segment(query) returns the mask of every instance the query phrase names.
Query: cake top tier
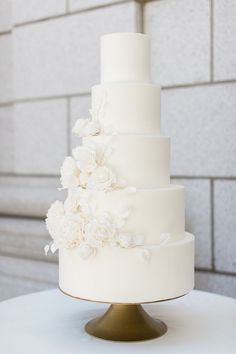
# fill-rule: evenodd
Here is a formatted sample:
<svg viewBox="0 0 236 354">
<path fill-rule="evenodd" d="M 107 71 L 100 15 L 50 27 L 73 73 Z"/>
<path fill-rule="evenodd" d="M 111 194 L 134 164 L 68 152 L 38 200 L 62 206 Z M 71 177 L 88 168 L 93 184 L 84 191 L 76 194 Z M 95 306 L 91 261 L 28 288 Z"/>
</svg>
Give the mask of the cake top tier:
<svg viewBox="0 0 236 354">
<path fill-rule="evenodd" d="M 139 33 L 114 33 L 102 36 L 101 41 L 101 82 L 141 82 L 146 83 L 150 82 L 150 43 L 149 38 L 147 35 Z"/>
</svg>

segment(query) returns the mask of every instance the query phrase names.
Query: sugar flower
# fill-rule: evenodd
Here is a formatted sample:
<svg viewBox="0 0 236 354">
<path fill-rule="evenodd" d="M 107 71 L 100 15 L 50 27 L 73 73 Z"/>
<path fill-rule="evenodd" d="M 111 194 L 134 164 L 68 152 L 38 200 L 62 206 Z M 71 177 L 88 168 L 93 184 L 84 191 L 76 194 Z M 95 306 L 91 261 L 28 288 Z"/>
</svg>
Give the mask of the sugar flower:
<svg viewBox="0 0 236 354">
<path fill-rule="evenodd" d="M 72 157 L 66 157 L 61 168 L 61 178 L 60 178 L 63 188 L 71 188 L 75 187 L 79 185 L 79 179 L 80 171 L 75 161 Z"/>
<path fill-rule="evenodd" d="M 101 125 L 98 120 L 94 120 L 87 118 L 85 119 L 78 119 L 75 124 L 72 130 L 72 132 L 79 136 L 80 137 L 85 137 L 98 135 L 101 131 Z"/>
<path fill-rule="evenodd" d="M 101 191 L 107 191 L 114 187 L 116 183 L 116 178 L 114 174 L 108 167 L 104 166 L 98 166 L 91 174 L 88 179 L 87 185 L 88 189 L 96 190 Z"/>
<path fill-rule="evenodd" d="M 73 149 L 72 154 L 74 158 L 79 169 L 84 172 L 91 172 L 97 167 L 96 156 L 96 151 L 94 148 L 94 147 L 87 145 L 83 145 Z"/>
</svg>

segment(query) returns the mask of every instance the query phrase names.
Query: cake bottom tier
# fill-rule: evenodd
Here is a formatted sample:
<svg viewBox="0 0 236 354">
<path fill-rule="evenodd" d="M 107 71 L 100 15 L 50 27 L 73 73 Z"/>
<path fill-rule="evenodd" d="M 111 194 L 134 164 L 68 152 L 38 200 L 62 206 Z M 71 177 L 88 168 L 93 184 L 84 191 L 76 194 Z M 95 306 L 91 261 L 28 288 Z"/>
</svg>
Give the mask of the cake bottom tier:
<svg viewBox="0 0 236 354">
<path fill-rule="evenodd" d="M 192 290 L 194 286 L 194 235 L 185 232 L 185 237 L 181 240 L 161 246 L 149 246 L 144 249 L 138 247 L 130 249 L 104 247 L 98 250 L 97 254 L 93 257 L 86 260 L 81 259 L 75 250 L 59 250 L 59 285 L 62 291 L 72 296 L 93 301 L 112 303 L 141 303 L 159 301 L 174 298 L 185 294 Z"/>
</svg>

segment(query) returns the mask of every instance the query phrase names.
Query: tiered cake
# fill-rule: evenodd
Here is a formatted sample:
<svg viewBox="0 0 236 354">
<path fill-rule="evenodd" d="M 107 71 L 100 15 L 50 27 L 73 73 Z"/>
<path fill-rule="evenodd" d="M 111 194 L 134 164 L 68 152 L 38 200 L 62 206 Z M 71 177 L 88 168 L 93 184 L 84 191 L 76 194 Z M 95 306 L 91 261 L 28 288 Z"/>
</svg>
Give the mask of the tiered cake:
<svg viewBox="0 0 236 354">
<path fill-rule="evenodd" d="M 147 35 L 132 33 L 116 33 L 103 36 L 101 42 L 101 84 L 92 87 L 92 105 L 90 118 L 77 120 L 73 132 L 82 138 L 82 144 L 72 151 L 72 156 L 66 158 L 61 169 L 61 177 L 62 187 L 68 189 L 68 197 L 64 203 L 57 201 L 50 208 L 47 217 L 47 226 L 54 242 L 46 247 L 46 251 L 59 249 L 59 285 L 64 292 L 76 297 L 97 301 L 116 303 L 143 303 L 178 297 L 190 291 L 194 284 L 194 236 L 185 232 L 184 186 L 170 184 L 169 168 L 170 152 L 170 138 L 161 135 L 160 126 L 160 88 L 150 83 L 150 56 L 149 39 Z"/>
</svg>

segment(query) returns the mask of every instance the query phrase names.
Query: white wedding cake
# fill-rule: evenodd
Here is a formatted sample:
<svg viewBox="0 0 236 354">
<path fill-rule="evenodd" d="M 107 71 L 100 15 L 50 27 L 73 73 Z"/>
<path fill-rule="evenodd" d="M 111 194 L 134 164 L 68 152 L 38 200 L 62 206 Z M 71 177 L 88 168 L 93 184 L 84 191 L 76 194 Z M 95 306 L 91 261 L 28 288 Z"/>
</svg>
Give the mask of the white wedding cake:
<svg viewBox="0 0 236 354">
<path fill-rule="evenodd" d="M 46 252 L 59 250 L 59 287 L 66 293 L 75 297 L 97 301 L 113 303 L 142 303 L 174 298 L 188 293 L 194 287 L 194 236 L 185 232 L 184 186 L 170 184 L 169 166 L 170 154 L 170 139 L 162 135 L 160 129 L 160 88 L 150 83 L 150 44 L 148 35 L 133 33 L 115 33 L 103 36 L 101 40 L 101 84 L 92 87 L 92 107 L 90 111 L 90 118 L 78 119 L 72 131 L 82 138 L 82 144 L 72 150 L 72 156 L 66 158 L 61 169 L 61 178 L 62 188 L 68 190 L 68 196 L 64 203 L 57 201 L 48 210 L 46 224 L 54 242 L 44 248 Z"/>
</svg>

